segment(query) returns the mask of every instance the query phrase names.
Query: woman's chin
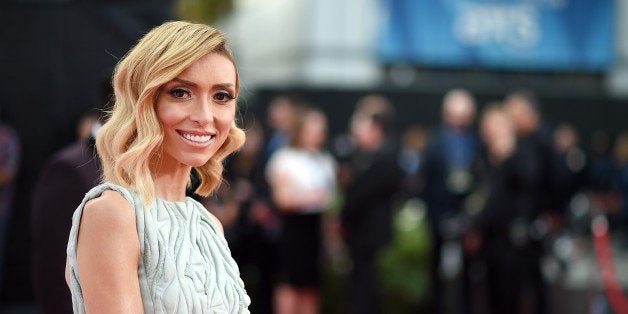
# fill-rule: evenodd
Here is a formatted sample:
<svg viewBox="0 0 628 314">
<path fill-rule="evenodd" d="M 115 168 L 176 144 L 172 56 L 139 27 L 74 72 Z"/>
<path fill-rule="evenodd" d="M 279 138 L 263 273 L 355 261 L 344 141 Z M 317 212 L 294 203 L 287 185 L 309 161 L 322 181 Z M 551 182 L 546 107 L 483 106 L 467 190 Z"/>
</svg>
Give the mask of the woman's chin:
<svg viewBox="0 0 628 314">
<path fill-rule="evenodd" d="M 210 160 L 208 159 L 206 160 L 201 160 L 193 161 L 187 164 L 190 166 L 194 168 L 198 168 L 203 166 Z"/>
</svg>

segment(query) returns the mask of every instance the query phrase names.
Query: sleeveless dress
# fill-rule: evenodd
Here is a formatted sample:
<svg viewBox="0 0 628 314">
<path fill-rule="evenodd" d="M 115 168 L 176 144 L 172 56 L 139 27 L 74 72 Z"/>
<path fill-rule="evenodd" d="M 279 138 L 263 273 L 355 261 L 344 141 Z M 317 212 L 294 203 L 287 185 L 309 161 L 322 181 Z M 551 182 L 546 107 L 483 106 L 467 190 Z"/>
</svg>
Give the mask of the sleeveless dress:
<svg viewBox="0 0 628 314">
<path fill-rule="evenodd" d="M 87 201 L 99 196 L 106 190 L 117 190 L 132 206 L 135 210 L 141 254 L 138 272 L 141 294 L 145 313 L 249 313 L 250 300 L 244 288 L 237 265 L 233 259 L 223 234 L 203 205 L 189 197 L 183 202 L 173 202 L 157 199 L 150 206 L 145 206 L 140 197 L 126 188 L 112 184 L 106 183 L 97 186 L 90 190 L 74 213 L 67 250 L 69 261 L 71 293 L 74 313 L 85 313 L 80 277 L 78 272 L 76 248 L 82 212 Z"/>
</svg>

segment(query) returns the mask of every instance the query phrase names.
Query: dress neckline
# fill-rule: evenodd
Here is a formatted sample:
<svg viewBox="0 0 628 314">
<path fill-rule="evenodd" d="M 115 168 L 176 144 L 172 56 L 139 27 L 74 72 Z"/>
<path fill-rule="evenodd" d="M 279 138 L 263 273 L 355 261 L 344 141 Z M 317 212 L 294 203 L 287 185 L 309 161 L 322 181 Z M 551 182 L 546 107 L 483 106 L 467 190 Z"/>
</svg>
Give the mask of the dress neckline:
<svg viewBox="0 0 628 314">
<path fill-rule="evenodd" d="M 155 200 L 160 202 L 162 203 L 178 205 L 184 206 L 184 205 L 188 204 L 188 202 L 192 199 L 188 196 L 186 196 L 185 200 L 179 201 L 172 201 L 161 198 L 156 197 Z"/>
</svg>

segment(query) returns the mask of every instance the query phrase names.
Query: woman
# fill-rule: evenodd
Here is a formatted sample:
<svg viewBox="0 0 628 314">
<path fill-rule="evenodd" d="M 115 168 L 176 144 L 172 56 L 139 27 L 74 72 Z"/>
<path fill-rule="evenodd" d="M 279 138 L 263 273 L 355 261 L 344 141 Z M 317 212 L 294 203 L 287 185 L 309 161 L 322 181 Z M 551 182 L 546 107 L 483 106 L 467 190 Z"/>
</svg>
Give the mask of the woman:
<svg viewBox="0 0 628 314">
<path fill-rule="evenodd" d="M 275 293 L 275 313 L 318 313 L 320 300 L 318 290 L 320 275 L 321 229 L 321 214 L 328 206 L 333 197 L 336 185 L 336 165 L 331 155 L 323 150 L 327 135 L 327 119 L 321 111 L 309 109 L 295 115 L 296 119 L 291 129 L 290 146 L 278 150 L 273 154 L 266 168 L 267 179 L 270 185 L 273 202 L 282 213 L 283 229 L 280 245 L 280 263 L 281 283 Z"/>
<path fill-rule="evenodd" d="M 113 79 L 115 103 L 109 119 L 99 131 L 96 146 L 102 162 L 104 182 L 89 192 L 74 214 L 67 252 L 68 260 L 66 275 L 71 291 L 75 313 L 198 313 L 202 312 L 247 313 L 250 300 L 239 277 L 238 267 L 232 259 L 219 222 L 201 204 L 185 195 L 193 167 L 202 180 L 195 193 L 205 196 L 212 192 L 222 180 L 222 160 L 242 145 L 245 135 L 235 124 L 236 102 L 240 85 L 233 57 L 221 32 L 206 25 L 183 22 L 168 22 L 151 30 L 117 65 Z"/>
</svg>

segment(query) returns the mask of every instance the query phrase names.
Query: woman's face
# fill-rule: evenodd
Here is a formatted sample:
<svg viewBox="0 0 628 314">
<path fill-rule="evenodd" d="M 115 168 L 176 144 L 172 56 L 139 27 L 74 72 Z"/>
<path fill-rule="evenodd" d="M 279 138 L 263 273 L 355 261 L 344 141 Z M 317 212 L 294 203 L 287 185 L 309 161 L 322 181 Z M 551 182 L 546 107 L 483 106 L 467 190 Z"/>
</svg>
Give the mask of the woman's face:
<svg viewBox="0 0 628 314">
<path fill-rule="evenodd" d="M 234 120 L 236 108 L 236 74 L 234 64 L 226 57 L 217 53 L 209 53 L 192 64 L 175 78 L 162 86 L 156 104 L 157 115 L 164 131 L 162 165 L 166 164 L 181 165 L 195 167 L 202 166 L 212 157 L 225 141 Z"/>
</svg>

